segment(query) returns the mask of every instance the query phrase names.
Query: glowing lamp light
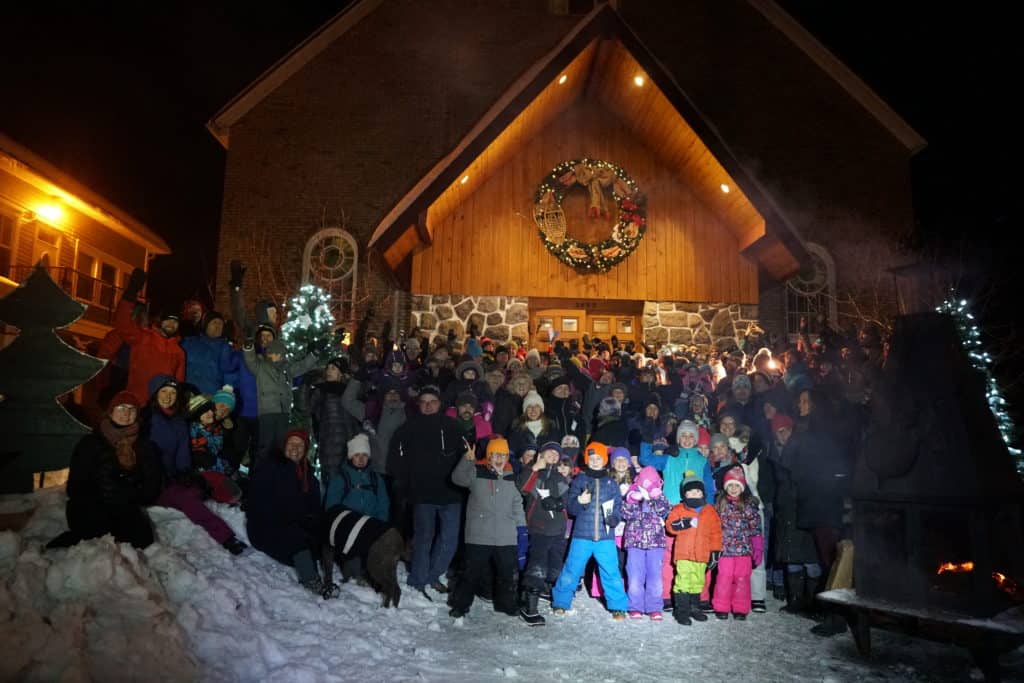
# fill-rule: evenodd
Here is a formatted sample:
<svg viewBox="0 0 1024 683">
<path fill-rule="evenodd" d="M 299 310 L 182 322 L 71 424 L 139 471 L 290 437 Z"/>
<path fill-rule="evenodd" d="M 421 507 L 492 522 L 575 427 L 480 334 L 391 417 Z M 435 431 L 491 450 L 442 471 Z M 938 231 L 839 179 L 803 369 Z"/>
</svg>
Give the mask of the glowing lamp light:
<svg viewBox="0 0 1024 683">
<path fill-rule="evenodd" d="M 460 184 L 464 184 L 468 182 L 469 178 L 468 174 L 462 177 L 460 181 Z"/>
<path fill-rule="evenodd" d="M 36 208 L 36 213 L 46 221 L 51 222 L 59 220 L 63 215 L 63 211 L 62 207 L 54 203 L 49 203 L 47 204 L 42 204 Z"/>
<path fill-rule="evenodd" d="M 634 77 L 633 81 L 636 86 L 641 87 L 644 85 L 645 81 L 644 77 L 642 75 L 638 75 Z"/>
<path fill-rule="evenodd" d="M 722 192 L 727 194 L 729 193 L 731 189 L 729 185 L 724 183 L 720 185 L 720 188 Z"/>
<path fill-rule="evenodd" d="M 565 84 L 567 80 L 567 75 L 563 74 L 558 80 L 558 84 L 561 85 Z"/>
</svg>

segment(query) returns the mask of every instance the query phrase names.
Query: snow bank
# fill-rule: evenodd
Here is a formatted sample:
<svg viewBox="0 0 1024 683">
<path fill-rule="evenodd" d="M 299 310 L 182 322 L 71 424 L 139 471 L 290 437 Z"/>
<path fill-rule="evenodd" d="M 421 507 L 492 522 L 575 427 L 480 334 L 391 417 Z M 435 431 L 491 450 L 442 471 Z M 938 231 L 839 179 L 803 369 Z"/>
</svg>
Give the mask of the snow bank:
<svg viewBox="0 0 1024 683">
<path fill-rule="evenodd" d="M 380 610 L 380 598 L 369 589 L 345 584 L 339 600 L 324 602 L 300 589 L 290 569 L 255 551 L 234 558 L 174 509 L 151 509 L 159 541 L 142 553 L 104 537 L 69 549 L 41 552 L 41 546 L 65 529 L 63 490 L 49 489 L 0 501 L 0 505 L 38 506 L 22 533 L 0 532 L 0 680 L 279 681 L 493 681 L 513 679 L 552 681 L 677 680 L 681 678 L 745 681 L 955 681 L 978 675 L 963 650 L 873 631 L 874 659 L 860 660 L 848 635 L 822 641 L 808 633 L 811 622 L 779 613 L 775 601 L 766 615 L 752 615 L 748 622 L 716 621 L 681 628 L 671 621 L 615 623 L 597 602 L 579 596 L 570 615 L 560 618 L 548 615 L 548 626 L 533 629 L 477 603 L 467 618 L 453 624 L 444 605 L 405 590 L 399 610 Z M 243 514 L 237 510 L 213 504 L 240 537 L 245 538 Z M 1016 653 L 1003 660 L 1019 666 L 1022 658 Z M 1008 672 L 1010 680 L 1024 680 L 1019 669 Z"/>
</svg>

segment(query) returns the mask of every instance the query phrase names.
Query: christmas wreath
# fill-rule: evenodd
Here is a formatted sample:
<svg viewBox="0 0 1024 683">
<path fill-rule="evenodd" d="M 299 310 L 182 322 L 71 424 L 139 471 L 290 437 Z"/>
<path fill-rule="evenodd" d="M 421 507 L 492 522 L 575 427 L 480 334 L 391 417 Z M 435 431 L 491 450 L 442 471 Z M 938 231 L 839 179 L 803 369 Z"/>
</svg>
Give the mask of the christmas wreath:
<svg viewBox="0 0 1024 683">
<path fill-rule="evenodd" d="M 646 230 L 646 200 L 633 180 L 623 169 L 609 162 L 584 158 L 563 162 L 554 168 L 539 185 L 535 195 L 535 220 L 546 249 L 564 263 L 583 272 L 606 272 L 627 257 L 636 249 Z M 582 186 L 589 194 L 589 215 L 591 219 L 608 218 L 610 214 L 607 195 L 611 194 L 617 205 L 618 219 L 609 237 L 597 243 L 583 242 L 567 236 L 565 215 L 562 209 L 562 201 L 566 193 L 577 186 Z"/>
</svg>

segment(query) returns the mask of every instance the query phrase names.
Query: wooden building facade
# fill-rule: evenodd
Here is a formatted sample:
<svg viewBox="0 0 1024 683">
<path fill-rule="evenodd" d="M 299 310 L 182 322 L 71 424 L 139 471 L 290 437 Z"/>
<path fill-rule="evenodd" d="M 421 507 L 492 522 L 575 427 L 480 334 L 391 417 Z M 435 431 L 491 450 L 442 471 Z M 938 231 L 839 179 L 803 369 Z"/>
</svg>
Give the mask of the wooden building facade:
<svg viewBox="0 0 1024 683">
<path fill-rule="evenodd" d="M 852 292 L 871 278 L 851 271 L 838 278 L 835 263 L 863 243 L 880 245 L 869 261 L 876 270 L 899 263 L 895 243 L 910 226 L 909 159 L 924 141 L 771 1 L 727 2 L 713 12 L 700 3 L 603 1 L 574 16 L 560 3 L 541 0 L 480 6 L 464 1 L 365 0 L 356 3 L 288 55 L 217 114 L 207 126 L 228 149 L 218 282 L 225 283 L 228 261 L 241 257 L 263 274 L 248 294 L 282 298 L 303 280 L 318 281 L 337 295 L 342 319 L 356 319 L 367 305 L 382 308 L 400 329 L 415 325 L 436 334 L 463 333 L 473 326 L 490 337 L 542 343 L 551 327 L 565 338 L 587 334 L 726 347 L 754 320 L 784 333 L 800 313 L 835 310 L 843 287 Z M 606 161 L 627 172 L 645 198 L 645 232 L 632 253 L 609 270 L 572 268 L 553 254 L 534 220 L 539 186 L 554 168 L 573 158 Z M 567 237 L 594 244 L 614 233 L 619 213 L 590 215 L 587 188 L 576 184 L 559 204 Z M 771 55 L 771 74 L 800 95 L 764 91 L 765 50 Z M 745 67 L 716 70 L 722 43 L 735 46 L 728 59 Z M 852 175 L 864 178 L 860 192 L 837 188 Z M 683 36 L 704 29 L 700 53 Z M 816 156 L 807 149 L 824 138 L 833 141 Z M 351 83 L 350 97 L 340 96 L 331 83 Z M 708 114 L 725 106 L 727 127 Z M 733 79 L 705 92 L 722 71 Z M 759 94 L 767 99 L 758 107 L 743 101 Z M 879 151 L 874 159 L 855 153 L 865 148 Z"/>
</svg>

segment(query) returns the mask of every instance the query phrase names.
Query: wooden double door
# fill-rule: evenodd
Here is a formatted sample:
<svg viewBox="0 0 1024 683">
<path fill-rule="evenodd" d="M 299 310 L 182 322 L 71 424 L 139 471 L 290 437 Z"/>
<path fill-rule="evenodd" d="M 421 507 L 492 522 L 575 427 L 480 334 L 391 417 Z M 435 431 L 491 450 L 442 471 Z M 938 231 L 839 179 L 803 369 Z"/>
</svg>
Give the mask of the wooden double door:
<svg viewBox="0 0 1024 683">
<path fill-rule="evenodd" d="M 591 339 L 598 338 L 607 342 L 614 335 L 623 344 L 628 341 L 638 342 L 643 338 L 639 320 L 643 309 L 643 301 L 583 300 L 549 299 L 531 297 L 529 305 L 531 345 L 539 350 L 547 350 L 556 338 L 568 343 L 575 338 L 582 348 L 582 339 L 585 334 Z"/>
</svg>

